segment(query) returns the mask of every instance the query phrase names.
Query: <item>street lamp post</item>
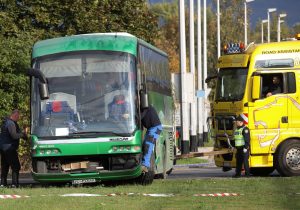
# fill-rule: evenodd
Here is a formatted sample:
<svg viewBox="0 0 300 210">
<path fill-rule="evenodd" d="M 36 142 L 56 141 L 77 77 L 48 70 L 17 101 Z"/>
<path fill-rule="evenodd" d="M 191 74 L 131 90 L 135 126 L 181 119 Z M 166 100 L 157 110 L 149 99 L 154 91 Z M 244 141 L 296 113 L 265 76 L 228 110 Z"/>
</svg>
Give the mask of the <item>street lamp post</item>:
<svg viewBox="0 0 300 210">
<path fill-rule="evenodd" d="M 279 19 L 287 16 L 287 14 L 279 14 L 278 16 L 278 20 L 277 35 L 277 42 L 280 42 L 281 40 L 281 23 L 285 22 L 284 21 Z"/>
<path fill-rule="evenodd" d="M 264 31 L 263 24 L 268 22 L 267 18 L 266 20 L 265 18 L 263 21 L 262 19 L 261 26 L 261 43 L 264 43 Z"/>
<path fill-rule="evenodd" d="M 217 0 L 217 31 L 218 29 L 217 36 L 217 54 L 218 58 L 219 58 L 221 54 L 220 45 L 221 47 L 220 40 L 220 7 L 219 0 Z"/>
<path fill-rule="evenodd" d="M 270 42 L 270 13 L 273 12 L 274 12 L 278 9 L 274 8 L 269 8 L 268 11 L 267 15 L 268 13 L 268 42 Z"/>
<path fill-rule="evenodd" d="M 254 1 L 255 0 L 245 0 L 244 5 L 244 24 L 245 38 L 245 42 L 244 40 L 245 46 L 247 46 L 247 25 L 248 27 L 247 18 L 247 3 Z"/>
</svg>

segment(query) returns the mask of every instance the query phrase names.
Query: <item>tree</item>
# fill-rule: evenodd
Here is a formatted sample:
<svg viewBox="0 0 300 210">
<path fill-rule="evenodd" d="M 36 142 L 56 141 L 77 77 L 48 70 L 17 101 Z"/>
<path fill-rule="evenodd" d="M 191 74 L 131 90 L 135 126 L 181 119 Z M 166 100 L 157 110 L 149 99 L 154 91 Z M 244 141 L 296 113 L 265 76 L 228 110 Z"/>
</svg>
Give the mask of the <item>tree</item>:
<svg viewBox="0 0 300 210">
<path fill-rule="evenodd" d="M 26 71 L 31 65 L 30 55 L 33 44 L 38 40 L 76 34 L 104 32 L 128 32 L 154 44 L 154 40 L 158 35 L 156 16 L 150 12 L 147 1 L 135 0 L 75 0 L 71 1 L 65 0 L 58 1 L 52 0 L 2 0 L 0 3 L 0 40 L 1 46 L 0 53 L 1 59 L 0 64 L 0 117 L 4 117 L 15 108 L 19 108 L 23 114 L 23 121 L 19 124 L 24 125 L 29 125 L 29 79 L 26 75 Z M 29 148 L 28 143 L 23 142 L 20 151 L 23 168 L 29 167 Z"/>
<path fill-rule="evenodd" d="M 176 2 L 170 3 L 161 3 L 155 4 L 151 7 L 151 11 L 159 17 L 159 26 L 161 30 L 159 31 L 159 35 L 155 41 L 155 45 L 159 48 L 163 50 L 168 54 L 169 58 L 169 67 L 171 72 L 175 73 L 179 73 L 179 55 L 180 51 L 179 46 L 179 34 L 178 27 L 179 23 L 178 18 L 178 2 L 174 1 Z"/>
</svg>

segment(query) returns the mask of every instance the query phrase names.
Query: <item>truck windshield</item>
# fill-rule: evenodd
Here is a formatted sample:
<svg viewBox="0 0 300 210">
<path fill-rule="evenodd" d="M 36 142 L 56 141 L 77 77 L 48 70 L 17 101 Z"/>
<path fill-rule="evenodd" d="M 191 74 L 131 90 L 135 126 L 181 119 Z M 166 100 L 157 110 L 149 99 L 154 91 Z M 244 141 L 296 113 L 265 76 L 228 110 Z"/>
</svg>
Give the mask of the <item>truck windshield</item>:
<svg viewBox="0 0 300 210">
<path fill-rule="evenodd" d="M 216 97 L 215 101 L 238 101 L 242 99 L 244 95 L 247 76 L 248 70 L 247 68 L 228 68 L 224 69 L 220 69 L 217 82 Z"/>
<path fill-rule="evenodd" d="M 129 136 L 134 130 L 136 125 L 135 121 L 136 105 L 135 101 L 136 87 L 136 80 L 135 57 L 127 53 L 102 51 L 92 52 L 88 52 L 66 53 L 38 58 L 33 64 L 34 68 L 40 69 L 44 74 L 47 79 L 48 83 L 50 98 L 46 100 L 40 100 L 38 88 L 38 80 L 33 78 L 31 99 L 32 117 L 32 131 L 34 135 L 48 139 L 77 137 L 118 136 Z"/>
</svg>

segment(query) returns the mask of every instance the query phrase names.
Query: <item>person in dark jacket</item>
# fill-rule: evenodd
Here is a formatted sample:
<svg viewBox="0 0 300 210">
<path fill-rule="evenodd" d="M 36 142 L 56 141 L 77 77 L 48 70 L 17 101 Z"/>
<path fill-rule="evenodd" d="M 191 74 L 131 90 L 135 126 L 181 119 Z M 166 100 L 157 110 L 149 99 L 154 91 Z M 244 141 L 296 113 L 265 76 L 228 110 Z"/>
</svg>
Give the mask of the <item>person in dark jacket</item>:
<svg viewBox="0 0 300 210">
<path fill-rule="evenodd" d="M 147 172 L 151 165 L 151 156 L 155 148 L 155 146 L 156 142 L 159 137 L 159 136 L 162 131 L 162 126 L 157 113 L 155 109 L 151 106 L 147 107 L 142 110 L 141 120 L 142 124 L 147 130 L 146 134 L 144 138 L 143 147 L 142 168 L 143 172 Z"/>
<path fill-rule="evenodd" d="M 269 88 L 266 95 L 267 97 L 277 94 L 282 93 L 281 85 L 281 81 L 279 76 L 273 76 L 272 80 L 272 84 Z"/>
<path fill-rule="evenodd" d="M 123 95 L 116 95 L 114 98 L 112 103 L 110 103 L 108 108 L 109 110 L 109 117 L 110 119 L 118 121 L 123 120 L 127 120 L 129 117 L 129 103 L 125 101 L 125 96 Z"/>
<path fill-rule="evenodd" d="M 5 119 L 1 128 L 0 140 L 1 156 L 1 187 L 7 186 L 7 178 L 9 170 L 9 167 L 11 167 L 12 173 L 12 187 L 19 187 L 19 179 L 20 163 L 17 150 L 18 150 L 20 139 L 21 138 L 27 139 L 26 132 L 22 132 L 18 125 L 19 115 L 19 110 L 13 110 L 10 116 Z"/>
<path fill-rule="evenodd" d="M 236 178 L 240 177 L 241 175 L 242 166 L 244 165 L 245 172 L 245 176 L 250 176 L 249 164 L 248 159 L 249 159 L 250 139 L 250 132 L 249 128 L 244 125 L 244 120 L 243 118 L 240 114 L 236 119 L 237 128 L 234 132 L 235 147 L 237 151 L 236 152 L 236 172 L 234 176 Z"/>
</svg>

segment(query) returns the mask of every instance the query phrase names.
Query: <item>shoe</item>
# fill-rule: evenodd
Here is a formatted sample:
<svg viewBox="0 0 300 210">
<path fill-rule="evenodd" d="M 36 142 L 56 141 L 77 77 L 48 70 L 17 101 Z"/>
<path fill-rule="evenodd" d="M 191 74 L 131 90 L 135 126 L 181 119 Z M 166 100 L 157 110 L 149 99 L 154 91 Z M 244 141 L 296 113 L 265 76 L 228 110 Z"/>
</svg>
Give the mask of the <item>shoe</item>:
<svg viewBox="0 0 300 210">
<path fill-rule="evenodd" d="M 6 185 L 1 184 L 0 187 L 1 188 L 6 188 L 8 186 Z"/>
<path fill-rule="evenodd" d="M 148 168 L 147 167 L 143 165 L 142 167 L 142 171 L 143 173 L 147 173 L 148 172 Z"/>
<path fill-rule="evenodd" d="M 233 178 L 240 178 L 241 176 L 242 175 L 238 175 L 236 174 L 231 177 Z"/>
</svg>

